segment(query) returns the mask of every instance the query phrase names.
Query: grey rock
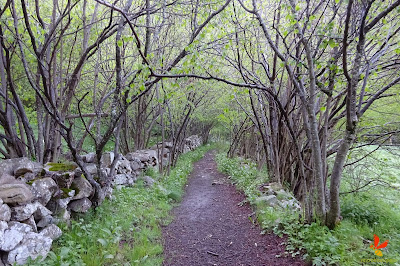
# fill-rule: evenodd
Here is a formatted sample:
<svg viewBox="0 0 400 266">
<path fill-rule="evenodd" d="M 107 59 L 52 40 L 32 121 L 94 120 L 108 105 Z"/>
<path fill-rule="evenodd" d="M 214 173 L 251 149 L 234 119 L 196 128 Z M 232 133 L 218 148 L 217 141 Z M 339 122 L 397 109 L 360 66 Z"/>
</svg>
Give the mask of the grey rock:
<svg viewBox="0 0 400 266">
<path fill-rule="evenodd" d="M 0 245 L 3 240 L 4 242 L 4 234 L 6 230 L 7 228 L 8 230 L 8 226 L 7 222 L 3 221 L 0 221 Z"/>
<path fill-rule="evenodd" d="M 93 153 L 89 153 L 83 156 L 82 157 L 84 162 L 87 163 L 94 163 L 96 159 L 96 153 L 92 152 Z"/>
<path fill-rule="evenodd" d="M 78 177 L 80 178 L 75 178 L 72 183 L 71 188 L 79 192 L 79 193 L 72 198 L 74 200 L 90 197 L 93 193 L 94 192 L 93 188 L 87 179 L 83 177 Z"/>
<path fill-rule="evenodd" d="M 276 191 L 276 195 L 279 201 L 280 200 L 292 199 L 293 197 L 290 193 L 285 191 L 286 190 L 281 189 L 281 190 Z"/>
<path fill-rule="evenodd" d="M 266 196 L 262 196 L 257 198 L 255 201 L 256 204 L 262 203 L 266 203 L 269 206 L 273 206 L 271 207 L 275 206 L 278 200 L 276 196 L 274 195 L 268 195 Z"/>
<path fill-rule="evenodd" d="M 285 209 L 288 208 L 294 211 L 299 211 L 301 210 L 301 206 L 299 202 L 295 199 L 291 199 L 291 200 L 282 201 L 278 202 L 278 205 L 283 208 Z"/>
<path fill-rule="evenodd" d="M 154 166 L 158 164 L 157 153 L 157 151 L 153 150 L 138 150 L 138 151 L 128 154 L 127 155 L 128 160 L 131 159 L 136 158 L 142 162 L 145 166 L 145 167 L 150 166 Z"/>
<path fill-rule="evenodd" d="M 104 167 L 110 167 L 114 159 L 114 157 L 115 157 L 113 152 L 107 152 L 103 154 L 101 158 L 101 165 Z"/>
<path fill-rule="evenodd" d="M 10 221 L 11 217 L 11 211 L 10 207 L 6 204 L 0 204 L 0 221 L 6 221 L 6 222 Z"/>
<path fill-rule="evenodd" d="M 0 161 L 0 173 L 2 173 L 6 175 L 13 175 L 14 164 L 13 161 L 14 160 L 16 159 L 7 159 L 9 160 L 4 160 Z M 1 177 L 0 179 L 1 181 Z"/>
<path fill-rule="evenodd" d="M 152 187 L 154 185 L 155 181 L 154 179 L 149 176 L 144 176 L 143 178 L 145 186 L 148 187 Z"/>
<path fill-rule="evenodd" d="M 62 231 L 61 230 L 58 226 L 54 224 L 51 224 L 45 228 L 42 230 L 41 230 L 39 234 L 43 236 L 51 238 L 52 240 L 56 240 L 57 239 L 62 235 Z"/>
<path fill-rule="evenodd" d="M 133 185 L 136 181 L 137 179 L 135 175 L 127 174 L 116 174 L 113 180 L 113 185 L 116 186 L 120 186 L 120 185 L 124 186 L 128 186 Z"/>
<path fill-rule="evenodd" d="M 114 185 L 124 185 L 128 184 L 128 176 L 125 174 L 119 174 L 115 175 L 113 182 Z"/>
<path fill-rule="evenodd" d="M 31 191 L 29 186 L 21 182 L 14 179 L 11 183 L 6 183 L 0 184 L 0 198 L 6 203 L 24 203 L 29 201 L 33 199 L 33 195 Z"/>
<path fill-rule="evenodd" d="M 69 210 L 65 209 L 61 211 L 55 222 L 57 223 L 62 222 L 67 224 L 68 226 L 70 223 L 71 215 Z"/>
<path fill-rule="evenodd" d="M 269 188 L 267 188 L 267 191 L 266 189 L 265 194 L 270 195 L 276 195 L 276 192 L 273 190 Z"/>
<path fill-rule="evenodd" d="M 83 175 L 83 171 L 78 167 L 74 170 L 74 178 L 81 177 Z"/>
<path fill-rule="evenodd" d="M 33 162 L 27 158 L 23 157 L 24 158 L 18 158 L 18 159 L 14 161 L 13 170 L 14 168 L 14 176 L 18 177 L 27 173 L 33 173 L 38 172 L 42 169 L 42 165 L 38 163 Z"/>
<path fill-rule="evenodd" d="M 161 151 L 162 146 L 164 146 L 164 149 L 169 149 L 173 147 L 173 142 L 167 142 L 169 141 L 165 142 L 164 142 L 164 145 L 161 144 L 163 144 L 162 142 L 157 143 L 157 144 L 152 146 L 151 148 L 150 146 L 150 149 L 155 150 L 160 149 Z"/>
<path fill-rule="evenodd" d="M 186 138 L 185 138 L 184 142 L 183 153 L 193 150 L 198 147 L 202 145 L 202 138 L 197 135 L 193 135 Z"/>
<path fill-rule="evenodd" d="M 92 163 L 88 164 L 86 166 L 87 171 L 91 174 L 93 175 L 97 175 L 97 168 L 96 164 Z"/>
<path fill-rule="evenodd" d="M 55 222 L 55 218 L 54 220 L 53 216 L 49 215 L 44 217 L 36 224 L 38 228 L 43 228 Z"/>
<path fill-rule="evenodd" d="M 111 172 L 111 169 L 109 168 L 103 168 L 104 171 L 105 169 L 106 176 L 109 176 Z"/>
<path fill-rule="evenodd" d="M 34 217 L 36 220 L 40 220 L 45 217 L 51 215 L 52 215 L 52 211 L 51 211 L 39 203 L 37 203 L 38 205 L 36 212 L 34 213 Z"/>
<path fill-rule="evenodd" d="M 31 227 L 33 231 L 33 232 L 37 232 L 37 226 L 35 221 L 33 215 L 31 217 L 24 221 L 21 222 L 24 223 L 30 226 L 31 226 Z"/>
<path fill-rule="evenodd" d="M 159 145 L 152 148 L 151 149 L 155 150 L 158 155 L 158 162 L 160 162 L 162 160 L 163 165 L 165 166 L 169 164 L 170 154 L 170 149 L 166 147 L 163 148 L 165 149 L 162 149 L 161 144 L 160 142 Z M 172 146 L 172 143 L 171 144 Z"/>
<path fill-rule="evenodd" d="M 29 258 L 36 259 L 40 256 L 42 256 L 42 260 L 45 258 L 50 250 L 52 243 L 52 239 L 48 237 L 35 233 L 31 232 L 26 235 L 24 239 L 16 248 L 9 252 L 8 257 L 8 263 L 13 264 L 21 265 L 26 263 Z"/>
<path fill-rule="evenodd" d="M 137 180 L 137 176 L 134 174 L 130 174 L 132 175 L 128 175 L 128 185 L 133 185 Z"/>
<path fill-rule="evenodd" d="M 133 158 L 135 159 L 130 161 L 130 166 L 132 171 L 136 171 L 140 170 L 144 168 L 144 165 L 142 163 L 138 158 Z"/>
<path fill-rule="evenodd" d="M 32 227 L 26 224 L 17 222 L 10 222 L 7 229 L 4 231 L 3 238 L 0 238 L 0 250 L 6 251 L 10 251 L 14 249 L 23 239 L 29 232 L 32 232 Z"/>
<path fill-rule="evenodd" d="M 119 174 L 130 174 L 132 171 L 131 166 L 131 162 L 124 157 L 125 156 L 120 155 L 119 159 L 116 165 L 116 172 Z"/>
<path fill-rule="evenodd" d="M 69 207 L 72 211 L 77 212 L 83 213 L 88 211 L 92 205 L 91 201 L 87 198 L 81 198 L 83 199 L 75 200 L 70 202 Z"/>
<path fill-rule="evenodd" d="M 27 183 L 37 178 L 37 173 L 34 173 L 28 172 L 23 175 L 20 176 L 16 179 L 24 183 Z"/>
<path fill-rule="evenodd" d="M 58 199 L 57 202 L 59 208 L 63 209 L 67 208 L 67 207 L 69 203 L 73 198 L 73 194 L 72 197 L 65 198 L 61 199 Z"/>
<path fill-rule="evenodd" d="M 268 187 L 275 191 L 279 191 L 279 190 L 283 189 L 282 185 L 277 182 L 273 182 L 269 183 L 267 187 Z"/>
<path fill-rule="evenodd" d="M 54 198 L 52 198 L 48 203 L 46 206 L 46 208 L 50 210 L 51 212 L 56 213 L 57 213 L 57 212 L 60 208 L 58 204 L 58 200 Z"/>
<path fill-rule="evenodd" d="M 54 194 L 58 191 L 58 187 L 54 180 L 51 178 L 47 177 L 47 178 L 38 179 L 32 183 L 32 191 L 35 198 L 37 200 L 43 205 L 46 205 Z"/>
<path fill-rule="evenodd" d="M 49 175 L 56 183 L 60 188 L 70 188 L 71 185 L 75 177 L 75 173 L 73 172 L 66 172 L 62 173 L 52 172 L 46 172 L 46 175 Z"/>
<path fill-rule="evenodd" d="M 75 190 L 71 190 L 66 194 L 70 197 L 76 196 L 75 195 L 76 191 Z"/>
<path fill-rule="evenodd" d="M 124 188 L 126 186 L 122 185 L 117 185 L 114 187 L 118 190 L 120 190 Z"/>
<path fill-rule="evenodd" d="M 137 160 L 141 161 L 137 158 L 137 157 L 135 153 L 136 152 L 130 152 L 132 153 L 127 153 L 125 156 L 126 159 L 130 161 Z"/>
<path fill-rule="evenodd" d="M 173 148 L 173 142 L 164 142 L 165 148 Z"/>
<path fill-rule="evenodd" d="M 70 225 L 71 215 L 70 210 L 66 209 L 61 209 L 63 210 L 59 210 L 56 217 L 52 217 L 52 220 L 47 223 L 48 224 L 42 223 L 45 225 L 44 227 L 50 224 L 54 224 L 65 223 L 66 225 Z"/>
<path fill-rule="evenodd" d="M 183 148 L 182 153 L 186 153 L 192 150 L 190 146 L 186 144 L 184 144 Z"/>
<path fill-rule="evenodd" d="M 163 144 L 164 148 L 170 149 L 173 148 L 173 142 L 171 141 L 168 141 L 164 142 L 164 146 Z M 159 148 L 161 148 L 161 143 L 159 143 Z"/>
<path fill-rule="evenodd" d="M 8 175 L 12 175 L 16 174 L 17 177 L 24 174 L 28 172 L 35 172 L 35 173 L 41 170 L 42 166 L 41 164 L 30 161 L 28 158 L 23 157 L 21 158 L 16 158 L 4 160 L 0 162 L 0 173 L 2 173 Z"/>
<path fill-rule="evenodd" d="M 54 213 L 56 213 L 62 209 L 65 209 L 69 203 L 73 198 L 75 194 L 75 190 L 65 190 L 64 192 L 63 190 L 62 198 L 58 198 L 58 199 L 53 197 L 46 206 L 48 209 Z"/>
<path fill-rule="evenodd" d="M 25 205 L 13 207 L 12 210 L 12 214 L 11 216 L 12 220 L 21 221 L 23 221 L 29 219 L 36 211 L 38 207 L 38 203 L 36 202 L 34 203 L 30 203 Z"/>
<path fill-rule="evenodd" d="M 23 221 L 29 219 L 33 214 L 36 220 L 38 220 L 45 216 L 50 215 L 53 213 L 37 201 L 33 203 L 31 203 L 24 205 L 13 207 L 11 210 L 11 219 L 14 220 L 19 221 Z"/>
<path fill-rule="evenodd" d="M 113 195 L 112 197 L 113 192 L 113 188 L 110 186 L 108 186 L 104 188 L 105 197 L 111 200 L 113 199 Z"/>
</svg>

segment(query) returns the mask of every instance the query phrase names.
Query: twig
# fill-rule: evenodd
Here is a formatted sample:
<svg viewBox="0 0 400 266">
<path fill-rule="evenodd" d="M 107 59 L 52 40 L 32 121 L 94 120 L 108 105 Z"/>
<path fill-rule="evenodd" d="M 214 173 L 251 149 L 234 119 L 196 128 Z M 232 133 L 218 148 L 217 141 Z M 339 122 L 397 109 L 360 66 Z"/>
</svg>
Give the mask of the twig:
<svg viewBox="0 0 400 266">
<path fill-rule="evenodd" d="M 207 253 L 212 255 L 215 256 L 219 256 L 219 254 L 209 251 L 207 251 Z"/>
</svg>

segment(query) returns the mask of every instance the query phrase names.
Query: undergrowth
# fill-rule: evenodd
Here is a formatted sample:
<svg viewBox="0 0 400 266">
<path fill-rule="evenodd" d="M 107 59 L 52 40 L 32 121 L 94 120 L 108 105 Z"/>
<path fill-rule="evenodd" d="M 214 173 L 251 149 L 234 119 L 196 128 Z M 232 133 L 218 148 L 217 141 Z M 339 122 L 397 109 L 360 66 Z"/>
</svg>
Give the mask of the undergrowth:
<svg viewBox="0 0 400 266">
<path fill-rule="evenodd" d="M 276 209 L 262 205 L 256 205 L 255 200 L 261 193 L 258 188 L 262 184 L 269 181 L 265 171 L 257 171 L 255 164 L 239 158 L 228 159 L 225 154 L 217 154 L 217 161 L 219 170 L 227 174 L 240 190 L 244 191 L 250 203 L 255 207 L 258 221 L 264 231 L 271 231 L 280 236 L 287 235 L 286 255 L 299 256 L 315 265 L 371 265 L 371 259 L 373 265 L 383 265 L 389 262 L 393 265 L 400 265 L 400 214 L 393 205 L 382 200 L 372 193 L 361 193 L 342 196 L 342 215 L 344 219 L 334 230 L 329 230 L 326 226 L 322 226 L 318 223 L 306 224 L 300 219 L 298 214 Z M 389 245 L 383 252 L 383 257 L 377 257 L 369 247 L 375 233 L 382 241 L 389 239 Z M 378 260 L 384 258 L 383 262 Z"/>
<path fill-rule="evenodd" d="M 145 188 L 143 181 L 139 181 L 132 187 L 127 187 L 120 190 L 114 190 L 114 200 L 105 200 L 101 206 L 71 221 L 70 227 L 62 226 L 63 234 L 61 238 L 53 243 L 52 250 L 44 261 L 29 262 L 29 265 L 91 265 L 95 266 L 102 265 L 161 265 L 163 260 L 162 234 L 161 226 L 168 224 L 171 220 L 169 213 L 172 208 L 180 199 L 188 176 L 192 170 L 193 162 L 201 159 L 206 151 L 213 147 L 208 145 L 185 154 L 180 157 L 176 167 L 172 169 L 169 176 L 160 177 L 156 171 L 147 171 L 146 173 L 158 181 L 153 188 Z"/>
</svg>

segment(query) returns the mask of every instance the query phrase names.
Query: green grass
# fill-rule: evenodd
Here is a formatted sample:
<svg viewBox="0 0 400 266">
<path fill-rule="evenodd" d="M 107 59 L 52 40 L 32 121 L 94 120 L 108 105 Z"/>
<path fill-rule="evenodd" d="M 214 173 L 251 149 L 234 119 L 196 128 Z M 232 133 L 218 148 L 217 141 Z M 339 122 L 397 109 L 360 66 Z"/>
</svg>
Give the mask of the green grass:
<svg viewBox="0 0 400 266">
<path fill-rule="evenodd" d="M 171 221 L 170 210 L 175 206 L 182 195 L 184 185 L 192 169 L 193 162 L 202 158 L 205 152 L 214 146 L 204 146 L 181 156 L 176 167 L 172 169 L 170 175 L 166 177 L 161 177 L 154 171 L 145 172 L 158 181 L 153 188 L 145 188 L 143 181 L 139 181 L 132 187 L 115 190 L 113 195 L 115 199 L 106 201 L 94 211 L 94 209 L 72 221 L 70 227 L 63 226 L 63 236 L 53 244 L 52 250 L 43 262 L 32 262 L 28 265 L 142 265 L 161 265 L 163 260 L 162 232 L 160 227 L 167 224 Z"/>
<path fill-rule="evenodd" d="M 334 231 L 317 223 L 305 224 L 299 218 L 298 214 L 276 209 L 263 205 L 255 204 L 255 199 L 262 193 L 256 188 L 261 184 L 268 182 L 266 171 L 258 172 L 254 163 L 237 158 L 231 159 L 220 153 L 217 157 L 218 168 L 222 171 L 231 176 L 231 179 L 239 189 L 244 191 L 250 203 L 255 207 L 258 221 L 264 231 L 271 231 L 280 236 L 287 235 L 287 255 L 295 256 L 299 255 L 314 265 L 363 265 L 363 260 L 380 258 L 373 254 L 373 250 L 368 247 L 375 233 L 383 240 L 389 239 L 389 245 L 383 252 L 383 258 L 392 262 L 392 265 L 400 265 L 400 215 L 398 203 L 399 197 L 398 193 L 382 186 L 370 187 L 363 192 L 342 196 L 341 200 L 343 220 Z M 380 165 L 376 165 L 373 172 L 382 178 L 386 176 L 393 176 L 392 171 L 397 172 L 397 168 L 386 169 Z M 343 191 L 351 188 L 350 183 L 355 181 L 347 170 L 344 174 L 343 181 Z M 379 158 L 386 162 L 399 163 L 399 159 L 394 157 L 392 153 L 384 153 L 390 158 L 382 159 L 382 153 Z M 367 173 L 361 173 L 364 179 Z M 375 265 L 382 265 L 386 263 L 375 263 Z M 393 201 L 397 196 L 397 202 Z M 364 265 L 371 265 L 366 262 Z"/>
</svg>

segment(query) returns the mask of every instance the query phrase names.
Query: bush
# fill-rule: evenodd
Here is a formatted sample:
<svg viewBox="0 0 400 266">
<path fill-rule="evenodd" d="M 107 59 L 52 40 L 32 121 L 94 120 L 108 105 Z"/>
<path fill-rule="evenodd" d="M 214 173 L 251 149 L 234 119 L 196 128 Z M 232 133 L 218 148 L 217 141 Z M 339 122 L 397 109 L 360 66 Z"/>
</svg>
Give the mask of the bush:
<svg viewBox="0 0 400 266">
<path fill-rule="evenodd" d="M 319 223 L 305 224 L 299 219 L 298 215 L 282 210 L 277 210 L 262 204 L 255 205 L 258 221 L 265 232 L 272 231 L 278 235 L 287 237 L 286 249 L 288 254 L 295 256 L 303 254 L 303 258 L 315 265 L 361 265 L 363 259 L 372 259 L 377 258 L 369 247 L 374 234 L 380 235 L 382 241 L 389 239 L 389 246 L 384 250 L 385 258 L 400 262 L 400 215 L 394 206 L 376 197 L 374 193 L 369 192 L 369 194 L 363 193 L 342 197 L 342 215 L 344 219 L 333 231 Z M 254 199 L 260 196 L 259 186 L 267 181 L 265 172 L 259 172 L 251 162 L 237 158 L 230 159 L 220 153 L 217 157 L 218 168 L 229 175 L 238 188 L 244 191 L 249 201 L 254 204 Z"/>
</svg>

